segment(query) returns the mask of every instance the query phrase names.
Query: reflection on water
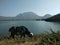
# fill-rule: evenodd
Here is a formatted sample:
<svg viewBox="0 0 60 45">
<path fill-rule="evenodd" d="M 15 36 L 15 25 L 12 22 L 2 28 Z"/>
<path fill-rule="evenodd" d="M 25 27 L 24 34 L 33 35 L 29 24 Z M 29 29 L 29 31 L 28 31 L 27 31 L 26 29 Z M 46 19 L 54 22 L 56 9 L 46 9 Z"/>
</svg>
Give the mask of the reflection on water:
<svg viewBox="0 0 60 45">
<path fill-rule="evenodd" d="M 56 22 L 51 22 L 39 21 L 0 21 L 0 35 L 7 35 L 8 33 L 9 28 L 12 26 L 22 26 L 20 25 L 26 26 L 29 30 L 35 34 L 39 34 L 47 31 L 47 32 L 51 30 L 50 29 L 51 27 L 54 31 L 59 30 L 60 30 L 60 23 Z"/>
</svg>

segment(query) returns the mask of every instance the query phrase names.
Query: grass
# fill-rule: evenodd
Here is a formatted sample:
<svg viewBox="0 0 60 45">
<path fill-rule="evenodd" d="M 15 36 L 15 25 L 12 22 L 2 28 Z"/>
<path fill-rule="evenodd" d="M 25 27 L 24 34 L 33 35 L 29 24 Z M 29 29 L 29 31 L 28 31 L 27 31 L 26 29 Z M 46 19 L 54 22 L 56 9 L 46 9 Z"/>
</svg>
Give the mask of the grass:
<svg viewBox="0 0 60 45">
<path fill-rule="evenodd" d="M 16 36 L 15 39 L 10 38 L 9 40 L 8 37 L 5 37 L 1 38 L 0 36 L 0 45 L 60 45 L 60 31 L 56 31 L 55 33 L 52 29 L 50 29 L 51 33 L 43 33 L 38 35 L 34 35 L 33 38 L 26 37 L 24 38 L 19 38 L 19 36 Z"/>
</svg>

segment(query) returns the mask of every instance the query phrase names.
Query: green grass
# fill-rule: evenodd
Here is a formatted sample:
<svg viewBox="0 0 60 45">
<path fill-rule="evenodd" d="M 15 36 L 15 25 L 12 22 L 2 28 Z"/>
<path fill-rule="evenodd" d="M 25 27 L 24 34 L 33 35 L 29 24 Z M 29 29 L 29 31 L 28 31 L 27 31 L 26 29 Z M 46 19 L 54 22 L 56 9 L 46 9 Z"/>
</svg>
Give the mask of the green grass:
<svg viewBox="0 0 60 45">
<path fill-rule="evenodd" d="M 0 38 L 0 45 L 60 45 L 60 31 L 56 31 L 56 32 L 51 29 L 50 28 L 51 33 L 43 33 L 38 35 L 34 35 L 33 38 L 26 37 L 24 38 L 19 38 L 19 36 L 16 36 L 15 39 L 10 38 L 9 40 L 8 37 Z"/>
</svg>

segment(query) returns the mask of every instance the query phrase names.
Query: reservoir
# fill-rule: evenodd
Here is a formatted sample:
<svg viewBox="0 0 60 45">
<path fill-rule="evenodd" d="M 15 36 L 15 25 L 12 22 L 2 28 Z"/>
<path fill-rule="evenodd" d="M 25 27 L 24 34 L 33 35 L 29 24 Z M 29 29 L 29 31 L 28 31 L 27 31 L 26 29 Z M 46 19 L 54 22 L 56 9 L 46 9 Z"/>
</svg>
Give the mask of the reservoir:
<svg viewBox="0 0 60 45">
<path fill-rule="evenodd" d="M 40 21 L 0 21 L 0 36 L 4 36 L 9 34 L 9 31 L 8 31 L 10 27 L 15 26 L 23 26 L 27 27 L 29 31 L 35 34 L 38 34 L 46 32 L 50 32 L 50 29 L 53 29 L 55 31 L 60 30 L 60 23 L 58 22 L 52 22 Z"/>
</svg>

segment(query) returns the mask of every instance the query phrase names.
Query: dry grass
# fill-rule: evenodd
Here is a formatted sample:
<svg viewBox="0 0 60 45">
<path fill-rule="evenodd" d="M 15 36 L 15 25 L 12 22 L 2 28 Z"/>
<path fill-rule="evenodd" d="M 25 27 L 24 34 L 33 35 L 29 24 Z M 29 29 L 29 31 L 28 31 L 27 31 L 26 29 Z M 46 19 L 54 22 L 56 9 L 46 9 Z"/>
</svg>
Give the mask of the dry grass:
<svg viewBox="0 0 60 45">
<path fill-rule="evenodd" d="M 51 34 L 47 33 L 43 34 L 45 33 L 38 35 L 34 35 L 33 38 L 25 37 L 26 38 L 22 38 L 16 37 L 15 39 L 9 38 L 11 39 L 6 38 L 8 37 L 0 38 L 0 45 L 60 45 L 60 31 L 54 32 L 51 28 L 51 33 L 49 33 Z"/>
<path fill-rule="evenodd" d="M 26 41 L 22 40 L 23 41 L 19 40 L 9 39 L 3 39 L 1 40 L 0 41 L 0 45 L 33 45 L 38 44 L 38 41 L 30 41 L 24 40 Z"/>
</svg>

